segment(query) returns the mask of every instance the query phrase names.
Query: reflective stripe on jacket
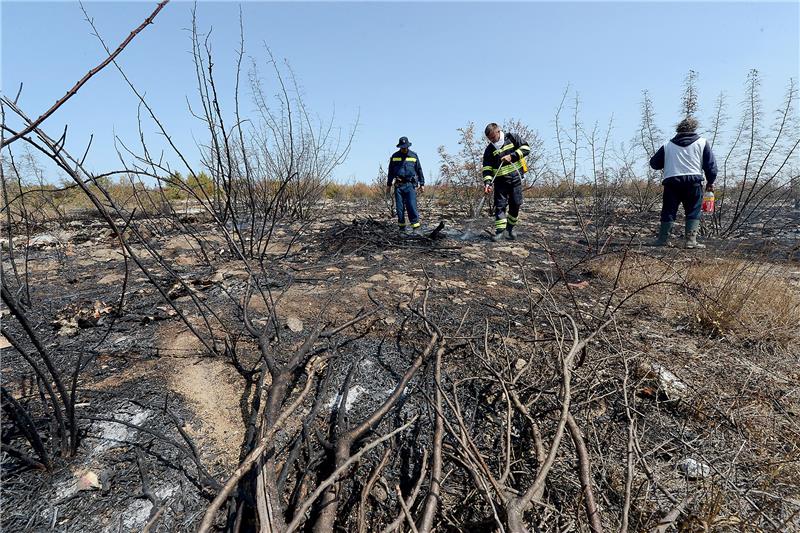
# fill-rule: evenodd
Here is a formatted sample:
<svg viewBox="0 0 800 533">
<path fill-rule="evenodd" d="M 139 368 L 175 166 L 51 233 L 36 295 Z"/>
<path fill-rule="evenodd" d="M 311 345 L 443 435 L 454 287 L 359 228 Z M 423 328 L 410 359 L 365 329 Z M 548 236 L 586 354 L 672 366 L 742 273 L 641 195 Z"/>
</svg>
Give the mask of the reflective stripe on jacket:
<svg viewBox="0 0 800 533">
<path fill-rule="evenodd" d="M 424 177 L 421 165 L 416 153 L 410 150 L 405 155 L 399 150 L 392 155 L 389 163 L 387 179 L 387 185 L 391 185 L 393 181 L 410 182 L 424 186 Z"/>
</svg>

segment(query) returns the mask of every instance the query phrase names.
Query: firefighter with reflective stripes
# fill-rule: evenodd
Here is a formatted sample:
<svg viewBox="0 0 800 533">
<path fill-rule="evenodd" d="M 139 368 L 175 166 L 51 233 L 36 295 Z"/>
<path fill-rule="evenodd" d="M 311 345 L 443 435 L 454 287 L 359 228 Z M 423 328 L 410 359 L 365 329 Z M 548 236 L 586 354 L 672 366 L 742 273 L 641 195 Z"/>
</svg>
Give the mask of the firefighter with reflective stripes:
<svg viewBox="0 0 800 533">
<path fill-rule="evenodd" d="M 484 130 L 489 143 L 484 152 L 482 173 L 485 187 L 485 195 L 494 191 L 495 221 L 495 233 L 491 240 L 498 242 L 503 233 L 507 231 L 507 238 L 512 241 L 516 238 L 513 232 L 514 228 L 519 222 L 519 214 L 520 208 L 523 203 L 522 180 L 527 169 L 525 157 L 529 154 L 530 149 L 527 143 L 514 134 L 503 132 L 496 123 L 489 123 Z M 508 207 L 508 215 L 505 214 Z"/>
<path fill-rule="evenodd" d="M 409 149 L 411 145 L 407 137 L 400 137 L 397 147 L 400 149 L 392 155 L 388 166 L 387 187 L 387 192 L 391 191 L 392 183 L 395 187 L 395 203 L 397 212 L 399 228 L 403 231 L 407 231 L 405 213 L 407 209 L 411 229 L 414 233 L 420 225 L 416 202 L 417 186 L 420 193 L 424 192 L 424 177 L 421 165 L 417 154 Z"/>
</svg>

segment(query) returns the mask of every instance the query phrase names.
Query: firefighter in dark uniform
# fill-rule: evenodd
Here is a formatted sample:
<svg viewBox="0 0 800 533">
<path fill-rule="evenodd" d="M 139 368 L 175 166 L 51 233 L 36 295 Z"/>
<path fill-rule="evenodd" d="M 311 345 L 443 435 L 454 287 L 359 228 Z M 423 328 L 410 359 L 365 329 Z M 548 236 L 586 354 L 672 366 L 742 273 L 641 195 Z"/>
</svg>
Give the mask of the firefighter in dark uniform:
<svg viewBox="0 0 800 533">
<path fill-rule="evenodd" d="M 399 228 L 403 231 L 407 231 L 405 213 L 407 209 L 411 229 L 414 233 L 420 226 L 419 215 L 417 209 L 416 199 L 417 187 L 420 193 L 424 192 L 424 177 L 421 165 L 417 154 L 409 149 L 411 145 L 407 137 L 401 137 L 397 145 L 399 150 L 392 155 L 388 166 L 387 187 L 387 192 L 390 192 L 393 183 L 395 187 L 395 203 L 397 212 Z"/>
<path fill-rule="evenodd" d="M 494 190 L 495 222 L 495 233 L 491 240 L 496 242 L 500 239 L 503 233 L 507 231 L 507 238 L 512 241 L 516 238 L 513 232 L 515 226 L 518 225 L 520 208 L 523 202 L 522 180 L 527 169 L 525 157 L 529 154 L 530 149 L 527 143 L 514 133 L 504 133 L 496 123 L 491 123 L 485 127 L 485 134 L 490 143 L 484 150 L 482 171 L 486 195 Z"/>
</svg>

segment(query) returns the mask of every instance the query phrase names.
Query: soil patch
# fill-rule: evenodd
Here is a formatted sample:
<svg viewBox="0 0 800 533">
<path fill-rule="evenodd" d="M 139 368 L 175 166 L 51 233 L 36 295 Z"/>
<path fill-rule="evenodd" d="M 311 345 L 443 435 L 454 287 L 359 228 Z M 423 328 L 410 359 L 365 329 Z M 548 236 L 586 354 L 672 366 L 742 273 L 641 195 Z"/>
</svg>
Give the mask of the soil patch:
<svg viewBox="0 0 800 533">
<path fill-rule="evenodd" d="M 202 345 L 189 331 L 181 331 L 176 335 L 176 327 L 167 327 L 160 337 L 160 345 L 164 355 L 169 356 L 159 366 L 165 373 L 169 389 L 183 396 L 189 403 L 196 415 L 196 420 L 191 423 L 190 429 L 201 445 L 201 449 L 206 449 L 206 445 L 212 447 L 226 466 L 236 465 L 239 453 L 238 445 L 243 441 L 244 431 L 239 408 L 239 403 L 244 385 L 241 378 L 231 366 L 218 359 L 196 357 L 192 355 L 202 351 Z"/>
</svg>

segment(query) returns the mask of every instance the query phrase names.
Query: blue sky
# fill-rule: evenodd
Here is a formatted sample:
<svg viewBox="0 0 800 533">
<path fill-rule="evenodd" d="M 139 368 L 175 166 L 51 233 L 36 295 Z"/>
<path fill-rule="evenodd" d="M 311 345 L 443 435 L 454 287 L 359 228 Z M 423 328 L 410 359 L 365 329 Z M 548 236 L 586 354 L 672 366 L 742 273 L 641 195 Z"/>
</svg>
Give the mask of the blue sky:
<svg viewBox="0 0 800 533">
<path fill-rule="evenodd" d="M 726 91 L 734 117 L 748 69 L 760 69 L 765 111 L 778 107 L 790 77 L 799 77 L 800 3 L 515 2 L 511 3 L 465 2 L 243 2 L 246 53 L 265 66 L 264 42 L 278 58 L 287 58 L 300 81 L 308 107 L 325 118 L 336 112 L 336 123 L 346 130 L 360 117 L 350 158 L 335 172 L 338 179 L 370 181 L 394 149 L 398 136 L 409 136 L 427 172 L 436 174 L 439 144 L 457 151 L 457 128 L 473 120 L 481 129 L 486 122 L 517 118 L 537 129 L 548 143 L 554 143 L 553 115 L 567 83 L 580 94 L 584 124 L 606 123 L 613 113 L 615 141 L 628 141 L 637 126 L 642 89 L 650 89 L 661 128 L 669 132 L 678 118 L 682 82 L 689 68 L 699 71 L 700 118 L 708 117 L 717 94 Z M 76 2 L 12 2 L 2 1 L 2 91 L 11 96 L 24 81 L 21 106 L 36 117 L 105 56 Z M 205 132 L 187 110 L 186 101 L 197 102 L 189 32 L 192 3 L 172 1 L 120 57 L 121 64 L 158 113 L 179 145 L 190 154 Z M 69 148 L 81 154 L 91 133 L 95 135 L 87 166 L 99 172 L 119 167 L 112 144 L 115 133 L 128 142 L 136 142 L 136 101 L 113 66 L 94 78 L 45 124 L 55 137 L 69 123 Z M 198 21 L 201 31 L 214 27 L 211 38 L 224 106 L 232 108 L 233 63 L 239 40 L 239 4 L 231 2 L 198 2 Z M 114 47 L 153 10 L 155 2 L 90 2 L 85 4 L 106 41 Z M 157 142 L 156 129 L 147 123 L 145 133 Z"/>
</svg>

